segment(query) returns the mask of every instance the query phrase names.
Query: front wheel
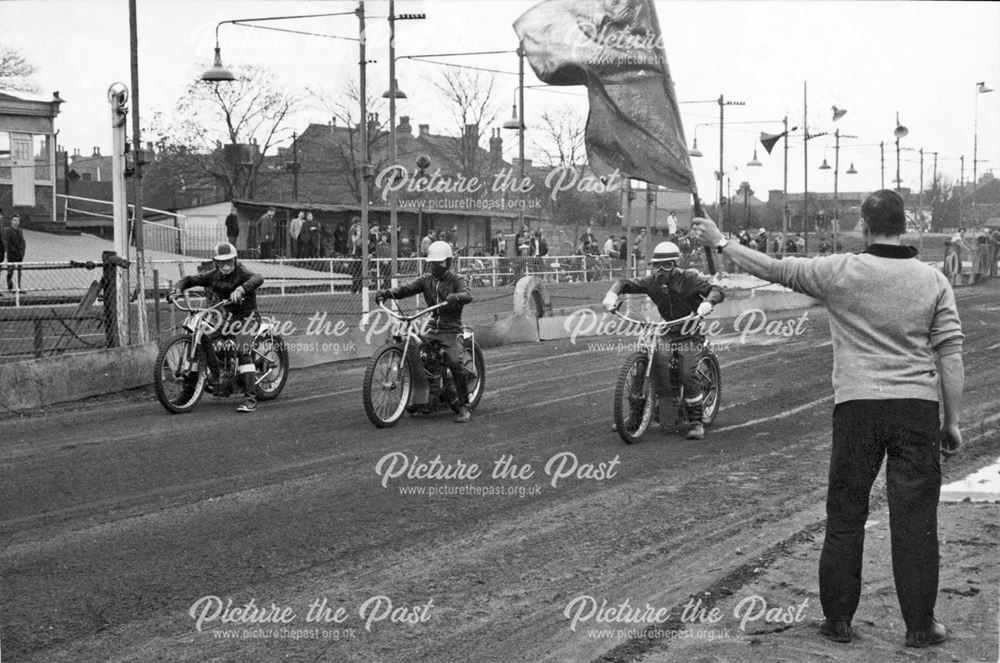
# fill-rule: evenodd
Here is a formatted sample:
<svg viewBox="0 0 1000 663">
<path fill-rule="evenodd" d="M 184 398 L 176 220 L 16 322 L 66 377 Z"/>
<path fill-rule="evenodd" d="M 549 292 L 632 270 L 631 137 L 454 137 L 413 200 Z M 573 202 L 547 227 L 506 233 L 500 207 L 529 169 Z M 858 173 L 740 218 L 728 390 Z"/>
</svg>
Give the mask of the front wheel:
<svg viewBox="0 0 1000 663">
<path fill-rule="evenodd" d="M 722 381 L 721 371 L 717 357 L 710 353 L 706 353 L 701 356 L 695 369 L 695 375 L 702 387 L 703 403 L 703 423 L 707 426 L 713 423 L 720 409 Z"/>
<path fill-rule="evenodd" d="M 192 351 L 192 338 L 188 335 L 182 334 L 174 337 L 161 347 L 155 361 L 153 381 L 156 395 L 163 407 L 173 414 L 188 412 L 196 406 L 203 394 L 208 374 L 208 368 L 203 349 L 199 346 Z"/>
<path fill-rule="evenodd" d="M 643 353 L 636 353 L 629 357 L 620 370 L 615 389 L 614 400 L 614 416 L 616 429 L 623 441 L 630 445 L 639 440 L 647 429 L 653 417 L 655 401 L 652 385 L 652 379 L 647 377 L 648 356 Z"/>
<path fill-rule="evenodd" d="M 280 336 L 267 335 L 255 340 L 251 349 L 251 356 L 255 366 L 257 376 L 256 381 L 256 393 L 259 400 L 271 400 L 277 398 L 283 389 L 288 378 L 289 366 L 288 350 Z"/>
<path fill-rule="evenodd" d="M 470 410 L 474 409 L 479 403 L 482 397 L 485 386 L 485 362 L 483 354 L 478 345 L 471 346 L 471 343 L 465 342 L 466 352 L 472 347 L 473 358 L 475 371 L 475 376 L 469 375 L 468 380 L 468 391 L 469 405 Z"/>
<path fill-rule="evenodd" d="M 363 380 L 363 403 L 366 414 L 372 423 L 380 428 L 393 427 L 402 417 L 407 407 L 412 389 L 412 382 L 409 365 L 405 358 L 402 345 L 398 344 L 389 344 L 379 349 L 369 361 Z"/>
</svg>

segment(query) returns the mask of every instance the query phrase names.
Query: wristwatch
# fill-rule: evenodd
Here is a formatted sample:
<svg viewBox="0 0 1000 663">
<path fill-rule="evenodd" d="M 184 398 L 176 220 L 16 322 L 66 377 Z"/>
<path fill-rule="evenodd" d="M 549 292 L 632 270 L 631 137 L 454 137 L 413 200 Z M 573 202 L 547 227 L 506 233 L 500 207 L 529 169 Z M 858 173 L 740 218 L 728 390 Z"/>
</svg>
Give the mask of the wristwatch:
<svg viewBox="0 0 1000 663">
<path fill-rule="evenodd" d="M 725 248 L 731 240 L 728 238 L 722 238 L 715 245 L 717 253 L 722 254 Z"/>
</svg>

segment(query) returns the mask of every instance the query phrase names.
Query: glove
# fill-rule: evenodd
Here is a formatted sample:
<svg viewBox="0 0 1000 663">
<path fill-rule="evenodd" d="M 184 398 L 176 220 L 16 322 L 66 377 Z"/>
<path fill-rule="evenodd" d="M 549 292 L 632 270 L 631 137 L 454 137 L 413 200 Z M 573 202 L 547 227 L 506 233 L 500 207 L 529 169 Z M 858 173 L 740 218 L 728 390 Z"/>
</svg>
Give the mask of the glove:
<svg viewBox="0 0 1000 663">
<path fill-rule="evenodd" d="M 461 296 L 457 293 L 452 293 L 446 296 L 446 302 L 450 305 L 455 305 L 461 303 Z"/>
<path fill-rule="evenodd" d="M 233 290 L 229 297 L 230 302 L 235 303 L 233 304 L 240 303 L 243 299 L 245 294 L 245 290 L 242 286 L 238 286 L 235 290 Z"/>
<path fill-rule="evenodd" d="M 713 304 L 707 301 L 705 301 L 698 305 L 697 312 L 698 317 L 704 317 L 710 314 L 714 308 Z"/>
<path fill-rule="evenodd" d="M 605 296 L 602 303 L 603 307 L 609 312 L 613 312 L 617 308 L 618 304 L 618 295 L 613 292 L 608 292 Z"/>
<path fill-rule="evenodd" d="M 376 304 L 380 304 L 385 301 L 393 298 L 390 290 L 381 290 L 375 293 L 375 300 Z"/>
</svg>

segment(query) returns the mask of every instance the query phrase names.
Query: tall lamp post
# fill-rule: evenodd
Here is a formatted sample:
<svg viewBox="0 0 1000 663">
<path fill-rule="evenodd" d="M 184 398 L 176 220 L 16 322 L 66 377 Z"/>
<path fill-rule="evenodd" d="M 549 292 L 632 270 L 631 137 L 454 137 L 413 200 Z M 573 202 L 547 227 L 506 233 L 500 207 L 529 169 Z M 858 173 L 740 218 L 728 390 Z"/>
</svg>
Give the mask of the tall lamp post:
<svg viewBox="0 0 1000 663">
<path fill-rule="evenodd" d="M 216 25 L 214 63 L 212 67 L 203 73 L 201 80 L 214 83 L 235 81 L 234 75 L 222 65 L 219 41 L 219 29 L 224 23 L 252 27 L 247 24 L 268 21 L 353 15 L 357 17 L 359 24 L 359 38 L 333 35 L 304 33 L 309 35 L 357 42 L 359 46 L 359 81 L 360 91 L 359 98 L 360 114 L 359 125 L 362 148 L 362 163 L 360 169 L 360 206 L 362 229 L 362 310 L 367 316 L 368 308 L 368 286 L 364 278 L 369 272 L 368 238 L 369 234 L 369 215 L 368 184 L 371 174 L 368 134 L 369 121 L 367 115 L 366 84 L 366 71 L 367 67 L 365 17 L 364 0 L 359 0 L 356 9 L 352 11 L 288 16 L 256 17 L 221 21 Z M 300 31 L 269 27 L 272 30 L 302 34 Z"/>
<path fill-rule="evenodd" d="M 900 123 L 898 110 L 896 116 L 896 121 L 897 125 L 894 131 L 896 150 L 896 175 L 895 182 L 897 191 L 901 190 L 900 161 L 900 139 L 908 135 L 908 129 Z"/>
<path fill-rule="evenodd" d="M 974 191 L 978 183 L 977 176 L 978 150 L 978 111 L 979 95 L 982 94 L 993 92 L 994 90 L 986 86 L 985 81 L 976 83 L 977 88 L 975 100 L 974 135 L 973 170 L 973 189 Z"/>
</svg>

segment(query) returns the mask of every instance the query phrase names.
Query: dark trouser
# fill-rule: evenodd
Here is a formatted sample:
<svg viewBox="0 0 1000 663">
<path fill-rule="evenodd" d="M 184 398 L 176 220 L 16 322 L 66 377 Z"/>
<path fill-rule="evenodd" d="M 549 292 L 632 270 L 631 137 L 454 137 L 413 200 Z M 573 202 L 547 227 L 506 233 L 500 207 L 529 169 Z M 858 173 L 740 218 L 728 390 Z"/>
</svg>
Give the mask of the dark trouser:
<svg viewBox="0 0 1000 663">
<path fill-rule="evenodd" d="M 699 348 L 702 341 L 692 340 L 672 344 L 666 341 L 660 342 L 654 355 L 651 373 L 655 392 L 660 399 L 672 399 L 669 365 L 670 358 L 674 348 L 678 350 L 679 360 L 678 370 L 683 388 L 685 405 L 689 421 L 695 421 L 701 418 L 700 408 L 702 404 L 701 384 L 695 377 L 694 369 L 697 365 Z"/>
<path fill-rule="evenodd" d="M 445 348 L 445 359 L 452 376 L 460 406 L 469 404 L 468 389 L 468 373 L 465 367 L 465 352 L 461 336 L 458 332 L 436 332 L 422 335 L 425 340 L 435 340 L 441 343 Z M 418 347 L 412 341 L 409 347 L 407 359 L 415 369 L 410 373 L 413 377 L 413 389 L 410 403 L 421 404 L 427 403 L 430 397 L 429 392 L 429 384 L 420 359 Z"/>
<path fill-rule="evenodd" d="M 7 278 L 7 286 L 10 291 L 14 288 L 13 284 L 14 278 L 13 280 L 15 269 L 17 274 L 17 286 L 19 290 L 21 287 L 21 275 L 22 273 L 20 265 L 16 266 L 8 266 L 6 280 Z M 19 263 L 23 259 L 7 256 L 7 263 Z"/>
<path fill-rule="evenodd" d="M 272 241 L 261 241 L 259 247 L 259 253 L 260 251 L 259 259 L 270 259 L 273 257 L 272 250 Z"/>
<path fill-rule="evenodd" d="M 211 337 L 201 336 L 202 347 L 205 352 L 208 366 L 211 372 L 218 374 L 220 370 L 219 360 L 213 346 L 214 341 L 220 338 L 230 338 L 236 343 L 237 353 L 237 372 L 246 395 L 251 395 L 254 389 L 256 377 L 256 371 L 251 350 L 253 341 L 256 335 L 260 320 L 257 316 L 251 314 L 244 317 L 231 316 L 219 332 Z"/>
<path fill-rule="evenodd" d="M 847 401 L 836 405 L 833 414 L 833 440 L 829 474 L 826 534 L 819 565 L 820 596 L 825 617 L 832 621 L 852 621 L 860 598 L 864 538 L 871 487 L 880 469 L 884 455 L 888 457 L 886 473 L 893 572 L 897 595 L 907 630 L 928 628 L 933 620 L 938 585 L 939 559 L 937 532 L 937 511 L 941 482 L 938 439 L 939 417 L 937 402 L 913 399 Z"/>
</svg>

